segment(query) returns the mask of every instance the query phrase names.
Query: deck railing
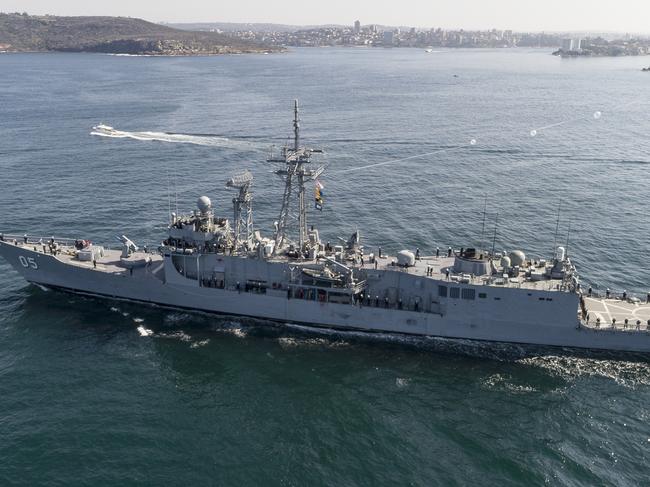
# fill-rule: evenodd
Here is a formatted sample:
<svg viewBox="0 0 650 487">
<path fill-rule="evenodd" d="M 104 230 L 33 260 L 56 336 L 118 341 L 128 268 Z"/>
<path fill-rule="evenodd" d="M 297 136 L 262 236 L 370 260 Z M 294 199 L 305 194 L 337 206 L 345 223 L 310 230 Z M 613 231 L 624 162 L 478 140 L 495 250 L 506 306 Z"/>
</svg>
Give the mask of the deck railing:
<svg viewBox="0 0 650 487">
<path fill-rule="evenodd" d="M 609 293 L 594 290 L 590 293 L 583 289 L 582 296 L 586 298 L 605 299 L 618 300 L 630 302 L 635 302 L 636 298 L 637 300 L 642 303 L 650 304 L 650 300 L 648 295 L 641 297 L 637 295 L 630 293 L 626 291 L 609 291 Z"/>
<path fill-rule="evenodd" d="M 583 319 L 579 321 L 579 328 L 589 331 L 596 332 L 608 332 L 641 333 L 645 334 L 650 333 L 650 319 L 647 323 L 642 320 L 628 320 L 627 324 L 625 320 L 612 322 L 601 322 L 594 320 L 587 321 Z"/>
</svg>

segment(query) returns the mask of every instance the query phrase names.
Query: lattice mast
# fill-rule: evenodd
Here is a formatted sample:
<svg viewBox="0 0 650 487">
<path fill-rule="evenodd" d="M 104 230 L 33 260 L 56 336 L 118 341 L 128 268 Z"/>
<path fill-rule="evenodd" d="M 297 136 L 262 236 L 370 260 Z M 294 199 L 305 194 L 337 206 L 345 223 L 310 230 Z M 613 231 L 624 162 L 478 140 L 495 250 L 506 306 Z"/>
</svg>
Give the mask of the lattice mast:
<svg viewBox="0 0 650 487">
<path fill-rule="evenodd" d="M 227 187 L 238 190 L 238 195 L 232 199 L 233 204 L 234 218 L 233 217 L 234 227 L 234 245 L 237 250 L 243 247 L 250 249 L 252 248 L 253 229 L 252 197 L 252 187 L 253 175 L 247 170 L 232 177 L 226 184 Z"/>
<path fill-rule="evenodd" d="M 322 153 L 322 150 L 300 147 L 300 126 L 298 100 L 294 101 L 294 136 L 293 147 L 284 146 L 280 158 L 270 158 L 268 162 L 278 162 L 284 164 L 283 168 L 279 169 L 276 173 L 284 178 L 285 186 L 281 209 L 276 228 L 274 254 L 278 253 L 289 244 L 296 244 L 301 253 L 307 250 L 309 242 L 308 236 L 307 213 L 305 190 L 305 182 L 314 180 L 323 172 L 324 168 L 320 167 L 315 170 L 307 168 L 311 162 L 311 156 L 315 153 Z M 292 234 L 297 219 L 297 235 Z M 297 203 L 297 217 L 294 212 Z"/>
</svg>

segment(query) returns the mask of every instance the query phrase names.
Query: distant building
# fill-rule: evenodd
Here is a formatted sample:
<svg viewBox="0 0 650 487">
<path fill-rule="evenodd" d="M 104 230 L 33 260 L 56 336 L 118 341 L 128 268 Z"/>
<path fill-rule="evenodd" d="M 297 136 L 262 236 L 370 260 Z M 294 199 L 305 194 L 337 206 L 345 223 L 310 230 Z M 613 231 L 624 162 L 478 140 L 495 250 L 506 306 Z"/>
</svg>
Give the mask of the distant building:
<svg viewBox="0 0 650 487">
<path fill-rule="evenodd" d="M 361 31 L 361 24 L 359 20 L 356 20 L 354 23 L 354 33 L 358 35 Z"/>
<path fill-rule="evenodd" d="M 562 40 L 561 49 L 564 51 L 581 51 L 582 39 L 578 38 L 566 38 Z"/>
<path fill-rule="evenodd" d="M 383 36 L 383 41 L 384 45 L 393 45 L 394 39 L 394 32 L 392 31 L 384 31 Z"/>
</svg>

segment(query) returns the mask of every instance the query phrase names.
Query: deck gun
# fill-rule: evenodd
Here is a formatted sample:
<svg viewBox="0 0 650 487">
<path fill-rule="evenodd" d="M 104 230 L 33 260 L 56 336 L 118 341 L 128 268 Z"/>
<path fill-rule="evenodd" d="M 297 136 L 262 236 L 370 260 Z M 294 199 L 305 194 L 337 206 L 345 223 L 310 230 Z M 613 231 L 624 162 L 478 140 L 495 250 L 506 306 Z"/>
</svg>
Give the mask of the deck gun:
<svg viewBox="0 0 650 487">
<path fill-rule="evenodd" d="M 128 258 L 133 252 L 137 252 L 139 249 L 137 245 L 127 237 L 124 235 L 116 238 L 123 244 L 121 258 Z"/>
</svg>

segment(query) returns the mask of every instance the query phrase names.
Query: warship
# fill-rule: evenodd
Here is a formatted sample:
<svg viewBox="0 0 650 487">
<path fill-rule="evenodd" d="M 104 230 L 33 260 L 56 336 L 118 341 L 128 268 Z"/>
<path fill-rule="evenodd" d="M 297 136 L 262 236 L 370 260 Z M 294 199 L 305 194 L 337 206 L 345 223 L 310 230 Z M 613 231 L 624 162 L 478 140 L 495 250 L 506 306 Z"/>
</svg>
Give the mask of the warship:
<svg viewBox="0 0 650 487">
<path fill-rule="evenodd" d="M 422 253 L 419 249 L 404 249 L 392 256 L 363 245 L 358 231 L 334 245 L 321 241 L 318 229 L 308 223 L 312 187 L 314 209 L 323 210 L 323 187 L 319 179 L 325 168 L 315 161 L 320 150 L 301 146 L 298 103 L 294 103 L 293 142 L 271 158 L 284 185 L 279 215 L 272 234 L 265 236 L 255 229 L 253 218 L 253 175 L 246 170 L 226 181 L 226 188 L 234 191 L 232 219 L 216 214 L 208 196 L 199 197 L 196 210 L 185 216 L 170 212 L 167 234 L 156 249 L 140 248 L 129 237 L 120 235 L 121 247 L 112 249 L 80 238 L 71 239 L 0 233 L 0 254 L 29 282 L 42 287 L 100 297 L 146 303 L 152 305 L 333 329 L 391 333 L 524 344 L 650 353 L 650 295 L 644 300 L 622 293 L 598 295 L 590 288 L 585 290 L 565 247 L 557 246 L 551 259 L 529 260 L 522 251 L 500 252 L 479 248 L 437 249 Z"/>
</svg>

